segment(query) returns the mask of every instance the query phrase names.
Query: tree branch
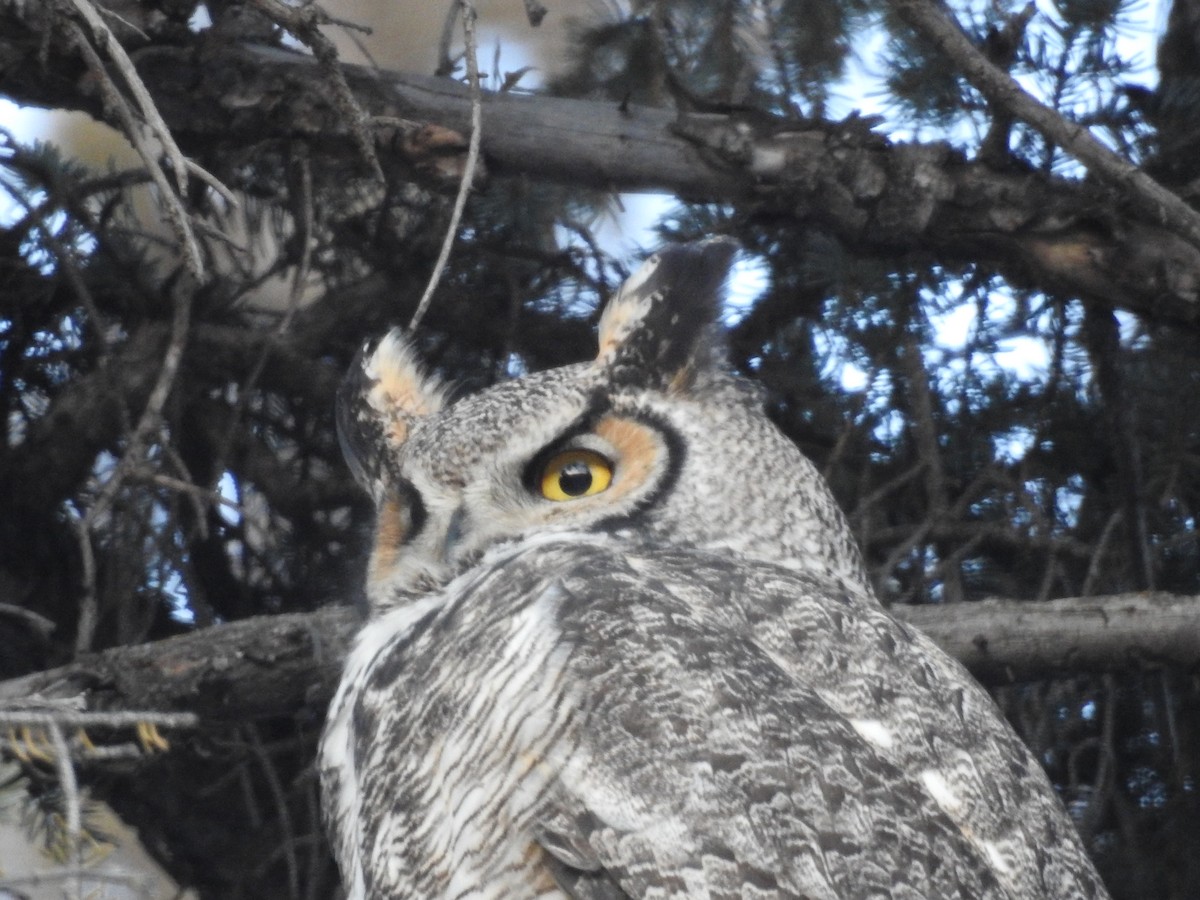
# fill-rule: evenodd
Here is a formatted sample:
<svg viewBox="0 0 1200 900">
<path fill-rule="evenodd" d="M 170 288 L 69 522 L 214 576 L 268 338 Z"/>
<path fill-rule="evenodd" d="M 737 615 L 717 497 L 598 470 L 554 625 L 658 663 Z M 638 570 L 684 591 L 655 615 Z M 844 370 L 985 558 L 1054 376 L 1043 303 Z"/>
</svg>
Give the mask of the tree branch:
<svg viewBox="0 0 1200 900">
<path fill-rule="evenodd" d="M 84 656 L 65 666 L 0 683 L 0 704 L 39 696 L 50 700 L 85 695 L 88 710 L 147 709 L 193 712 L 207 720 L 233 723 L 267 717 L 293 715 L 307 709 L 320 718 L 331 696 L 350 642 L 359 624 L 359 617 L 350 608 L 334 607 L 311 613 L 256 617 L 146 644 L 120 647 Z"/>
<path fill-rule="evenodd" d="M 1191 669 L 1200 664 L 1200 597 L 1148 592 L 1085 598 L 1074 598 L 1035 602 L 997 599 L 953 604 L 892 607 L 893 615 L 923 630 L 945 650 L 965 664 L 982 682 L 991 683 L 1038 678 L 1065 672 L 1131 670 L 1175 666 Z"/>
<path fill-rule="evenodd" d="M 1200 214 L 1172 192 L 1166 189 L 1135 165 L 1103 145 L 1083 126 L 1070 121 L 1026 92 L 1011 75 L 990 61 L 968 38 L 959 25 L 943 7 L 931 0 L 892 0 L 892 5 L 900 17 L 931 42 L 998 109 L 1011 113 L 1034 128 L 1052 143 L 1063 148 L 1087 168 L 1089 172 L 1125 195 L 1141 214 L 1186 237 L 1195 247 L 1200 248 Z"/>
<path fill-rule="evenodd" d="M 340 606 L 312 613 L 257 617 L 143 645 L 120 647 L 86 656 L 69 665 L 0 683 L 0 705 L 37 696 L 48 698 L 86 697 L 88 709 L 190 711 L 212 722 L 235 722 L 275 716 L 322 716 L 340 672 L 343 658 L 361 621 L 354 611 Z M 998 684 L 1046 677 L 1062 672 L 1105 671 L 1175 666 L 1191 669 L 1200 664 L 1200 598 L 1148 593 L 1034 602 L 1000 600 L 891 608 L 897 618 L 926 632 L 985 683 Z"/>
<path fill-rule="evenodd" d="M 799 227 L 821 227 L 867 254 L 925 253 L 947 264 L 985 263 L 1018 284 L 1093 299 L 1161 320 L 1200 326 L 1200 239 L 1194 229 L 1194 212 L 1181 213 L 1147 176 L 1123 162 L 1106 177 L 1121 190 L 1028 172 L 997 171 L 942 144 L 891 144 L 861 120 L 804 122 L 739 115 L 680 115 L 668 110 L 502 92 L 484 94 L 482 151 L 490 171 L 615 190 L 670 192 L 695 201 L 755 200 L 764 214 L 790 216 Z M 343 162 L 357 158 L 354 136 L 326 74 L 313 58 L 276 48 L 193 38 L 197 45 L 150 45 L 130 54 L 158 109 L 185 151 L 201 159 L 231 142 L 243 149 L 259 141 L 301 140 Z M 40 5 L 0 1 L 0 91 L 23 103 L 97 111 L 98 103 L 83 90 L 83 70 L 68 47 L 41 40 L 50 27 Z M 468 88 L 456 81 L 343 66 L 342 70 L 357 102 L 370 116 L 430 123 L 467 133 L 472 108 Z M 385 168 L 404 164 L 397 149 L 385 146 L 379 153 Z M 375 140 L 385 145 L 387 128 L 378 127 Z M 1135 199 L 1141 214 L 1131 215 L 1127 205 Z"/>
</svg>

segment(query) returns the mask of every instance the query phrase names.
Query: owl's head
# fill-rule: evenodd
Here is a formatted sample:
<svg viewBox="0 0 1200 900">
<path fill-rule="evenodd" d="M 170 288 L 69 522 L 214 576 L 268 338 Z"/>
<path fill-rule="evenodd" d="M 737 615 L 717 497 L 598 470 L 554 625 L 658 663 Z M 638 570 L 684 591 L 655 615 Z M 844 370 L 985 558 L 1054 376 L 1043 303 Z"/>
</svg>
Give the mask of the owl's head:
<svg viewBox="0 0 1200 900">
<path fill-rule="evenodd" d="M 586 540 L 588 535 L 678 545 L 821 571 L 863 588 L 867 585 L 850 531 L 818 472 L 761 412 L 757 392 L 728 372 L 718 320 L 721 292 L 736 246 L 731 240 L 718 239 L 667 248 L 649 258 L 608 303 L 600 322 L 598 355 L 593 361 L 521 377 L 452 401 L 436 378 L 424 373 L 412 345 L 396 330 L 363 351 L 346 380 L 339 399 L 338 426 L 344 451 L 358 481 L 375 497 L 378 518 L 368 578 L 368 597 L 375 612 L 437 587 L 466 570 L 490 548 L 526 539 Z"/>
</svg>

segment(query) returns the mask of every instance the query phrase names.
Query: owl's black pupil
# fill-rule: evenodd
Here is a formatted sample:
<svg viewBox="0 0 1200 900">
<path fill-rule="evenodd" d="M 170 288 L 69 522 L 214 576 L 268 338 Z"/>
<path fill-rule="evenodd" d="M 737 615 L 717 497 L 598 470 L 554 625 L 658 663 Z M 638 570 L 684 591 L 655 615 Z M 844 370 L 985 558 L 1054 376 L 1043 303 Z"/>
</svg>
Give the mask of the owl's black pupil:
<svg viewBox="0 0 1200 900">
<path fill-rule="evenodd" d="M 564 494 L 571 496 L 580 496 L 586 493 L 591 486 L 593 478 L 590 470 L 585 463 L 577 461 L 566 464 L 562 467 L 559 474 L 559 485 Z"/>
</svg>

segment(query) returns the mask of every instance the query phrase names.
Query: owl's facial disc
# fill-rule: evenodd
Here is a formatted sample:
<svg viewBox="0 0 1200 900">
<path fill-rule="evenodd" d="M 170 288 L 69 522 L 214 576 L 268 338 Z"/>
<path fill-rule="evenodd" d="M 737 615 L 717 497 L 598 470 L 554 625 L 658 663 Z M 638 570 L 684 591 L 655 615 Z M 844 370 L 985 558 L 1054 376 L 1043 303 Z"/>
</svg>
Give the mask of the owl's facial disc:
<svg viewBox="0 0 1200 900">
<path fill-rule="evenodd" d="M 466 460 L 453 480 L 440 478 L 416 463 L 400 465 L 401 474 L 379 505 L 375 544 L 369 571 L 369 591 L 376 606 L 392 604 L 404 593 L 429 591 L 452 578 L 493 546 L 533 535 L 603 529 L 628 524 L 652 505 L 677 476 L 683 454 L 678 435 L 665 423 L 639 410 L 619 410 L 606 403 L 561 418 L 557 428 L 544 420 L 544 444 L 537 450 L 489 447 L 472 461 Z M 418 425 L 409 448 L 417 459 L 432 458 L 421 445 L 427 437 Z M 461 412 L 470 417 L 468 397 Z"/>
<path fill-rule="evenodd" d="M 704 394 L 723 371 L 722 354 L 715 334 L 721 286 L 736 248 L 730 241 L 716 240 L 668 249 L 650 258 L 619 290 L 602 315 L 596 360 L 526 376 L 453 401 L 437 379 L 424 372 L 410 341 L 398 331 L 364 349 L 340 392 L 339 434 L 356 479 L 375 497 L 379 515 L 368 590 L 376 606 L 398 603 L 401 595 L 434 589 L 458 574 L 493 546 L 538 535 L 619 530 L 635 524 L 668 530 L 696 512 L 669 500 L 699 430 L 685 419 L 698 413 L 686 404 L 693 393 Z"/>
<path fill-rule="evenodd" d="M 677 469 L 673 442 L 657 423 L 637 416 L 607 412 L 597 417 L 586 415 L 531 456 L 514 455 L 482 466 L 464 486 L 460 508 L 465 514 L 458 543 L 447 550 L 454 556 L 451 565 L 474 557 L 496 543 L 549 532 L 600 528 L 632 517 L 649 506 Z"/>
</svg>

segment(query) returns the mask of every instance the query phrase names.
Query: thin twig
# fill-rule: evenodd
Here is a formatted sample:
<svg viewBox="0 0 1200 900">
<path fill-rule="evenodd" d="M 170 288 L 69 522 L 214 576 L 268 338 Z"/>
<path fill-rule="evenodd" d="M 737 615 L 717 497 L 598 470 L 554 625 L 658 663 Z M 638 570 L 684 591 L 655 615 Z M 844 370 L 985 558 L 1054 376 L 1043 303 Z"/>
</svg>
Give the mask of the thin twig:
<svg viewBox="0 0 1200 900">
<path fill-rule="evenodd" d="M 95 567 L 90 544 L 90 535 L 95 523 L 109 511 L 119 490 L 141 459 L 151 433 L 160 426 L 164 406 L 176 379 L 189 332 L 192 289 L 189 284 L 176 286 L 175 305 L 170 341 L 156 380 L 142 413 L 127 442 L 125 451 L 116 468 L 76 527 L 84 564 L 84 580 L 79 623 L 75 643 L 76 654 L 90 651 L 98 619 L 97 597 L 95 585 Z"/>
<path fill-rule="evenodd" d="M 183 154 L 158 110 L 148 90 L 138 74 L 130 58 L 89 0 L 69 0 L 91 29 L 93 37 L 121 75 L 151 131 L 161 144 L 164 152 L 171 164 L 178 193 L 185 194 L 187 186 L 187 167 Z"/>
<path fill-rule="evenodd" d="M 101 15 L 113 19 L 132 32 L 141 40 L 148 43 L 153 39 L 143 30 L 128 19 L 116 12 L 99 6 L 96 11 Z"/>
<path fill-rule="evenodd" d="M 1036 601 L 1044 601 L 1049 599 L 1058 573 L 1057 556 L 1055 549 L 1051 547 L 1047 554 L 1046 564 L 1036 597 Z"/>
<path fill-rule="evenodd" d="M 915 464 L 894 477 L 885 482 L 859 501 L 854 509 L 849 513 L 848 518 L 853 522 L 866 517 L 876 505 L 880 503 L 895 491 L 904 486 L 922 473 L 926 465 L 926 460 L 919 459 Z"/>
<path fill-rule="evenodd" d="M 0 602 L 0 616 L 7 616 L 22 619 L 31 630 L 36 632 L 44 638 L 48 637 L 58 628 L 52 620 L 32 610 L 10 603 Z"/>
<path fill-rule="evenodd" d="M 247 512 L 243 506 L 236 501 L 224 496 L 217 491 L 207 489 L 191 482 L 156 473 L 144 477 L 144 480 L 171 490 L 189 495 L 199 500 L 206 501 L 212 504 L 224 506 L 236 512 L 239 516 L 246 517 Z"/>
<path fill-rule="evenodd" d="M 75 654 L 87 653 L 91 648 L 99 617 L 98 613 L 95 557 L 92 545 L 89 518 L 85 515 L 80 515 L 73 505 L 67 503 L 68 516 L 78 542 L 82 567 L 81 580 L 82 595 L 79 604 L 79 614 L 75 642 Z"/>
<path fill-rule="evenodd" d="M 57 866 L 49 871 L 18 875 L 14 874 L 4 874 L 0 883 L 0 887 L 59 885 L 69 879 L 85 879 L 89 882 L 102 882 L 108 884 L 125 885 L 138 892 L 138 897 L 152 896 L 147 885 L 150 880 L 148 876 L 124 871 L 111 871 L 84 864 L 64 867 Z M 45 896 L 40 893 L 36 896 Z"/>
<path fill-rule="evenodd" d="M 933 519 L 928 517 L 923 522 L 894 547 L 883 564 L 878 569 L 874 577 L 874 582 L 881 585 L 890 580 L 894 572 L 908 554 L 912 552 L 929 535 L 933 528 Z M 907 593 L 911 596 L 917 590 L 916 585 Z"/>
<path fill-rule="evenodd" d="M 471 94 L 471 131 L 467 158 L 449 224 L 433 271 L 426 289 L 408 326 L 409 331 L 414 331 L 426 313 L 445 267 L 457 234 L 458 228 L 473 181 L 478 162 L 482 128 L 482 94 L 479 76 L 475 27 L 477 14 L 472 4 L 464 0 L 459 0 L 462 16 L 468 78 Z"/>
<path fill-rule="evenodd" d="M 162 412 L 173 385 L 181 363 L 189 332 L 191 303 L 193 296 L 193 286 L 184 284 L 176 287 L 171 336 L 157 379 L 131 439 L 130 451 L 137 449 L 137 445 L 148 439 L 150 432 L 157 428 L 162 418 Z"/>
<path fill-rule="evenodd" d="M 963 602 L 961 586 L 961 582 L 952 587 L 948 581 L 961 572 L 957 567 L 976 549 L 983 539 L 984 534 L 976 534 L 941 558 L 931 571 L 926 572 L 923 580 L 925 585 L 934 585 L 940 579 L 943 587 L 942 602 L 949 603 Z"/>
<path fill-rule="evenodd" d="M 67 838 L 70 863 L 75 866 L 82 866 L 82 810 L 78 784 L 68 746 L 59 723 L 52 721 L 45 724 L 54 750 L 56 772 L 60 788 L 64 797 Z"/>
<path fill-rule="evenodd" d="M 238 195 L 213 174 L 193 160 L 185 158 L 184 163 L 188 170 L 211 188 L 229 204 L 233 209 L 239 209 L 241 205 Z"/>
<path fill-rule="evenodd" d="M 246 727 L 251 749 L 262 770 L 276 807 L 279 824 L 283 837 L 283 844 L 286 849 L 284 856 L 287 873 L 289 896 L 295 900 L 299 900 L 299 864 L 294 850 L 295 830 L 292 824 L 285 792 L 276 767 L 263 745 L 257 729 L 252 723 Z"/>
<path fill-rule="evenodd" d="M 309 766 L 303 773 L 305 784 L 304 796 L 311 830 L 319 833 L 321 820 L 319 788 L 314 766 Z M 327 856 L 311 847 L 307 855 L 308 865 L 305 880 L 306 887 L 305 900 L 318 900 L 318 887 L 321 882 L 321 867 Z"/>
<path fill-rule="evenodd" d="M 287 330 L 300 304 L 303 294 L 303 288 L 311 270 L 313 237 L 315 230 L 312 171 L 310 162 L 306 154 L 301 154 L 296 161 L 300 192 L 299 205 L 299 214 L 295 217 L 299 226 L 300 259 L 294 273 L 288 306 L 276 332 L 276 336 L 282 336 Z"/>
<path fill-rule="evenodd" d="M 1117 701 L 1116 682 L 1111 673 L 1106 673 L 1102 680 L 1104 687 L 1102 730 L 1097 739 L 1097 766 L 1085 809 L 1076 826 L 1085 839 L 1090 839 L 1095 833 L 1112 793 L 1111 787 L 1115 763 L 1114 737 Z M 1078 780 L 1073 772 L 1072 783 Z M 1074 752 L 1069 762 L 1074 763 Z"/>
<path fill-rule="evenodd" d="M 158 428 L 162 419 L 162 412 L 177 375 L 188 337 L 193 289 L 189 284 L 176 285 L 174 312 L 170 340 L 156 381 L 137 424 L 128 440 L 125 452 L 116 470 L 86 514 L 85 523 L 89 530 L 98 518 L 107 512 L 117 492 L 132 468 L 138 462 L 152 431 Z"/>
<path fill-rule="evenodd" d="M 1090 596 L 1100 575 L 1102 562 L 1112 536 L 1116 527 L 1123 518 L 1122 510 L 1116 510 L 1110 516 L 1093 548 L 1080 592 L 1080 596 Z"/>
<path fill-rule="evenodd" d="M 298 230 L 300 258 L 293 275 L 287 307 L 273 330 L 263 342 L 255 363 L 239 388 L 236 403 L 229 417 L 229 425 L 222 437 L 215 456 L 218 466 L 223 467 L 233 446 L 239 424 L 272 353 L 279 345 L 289 329 L 303 297 L 303 288 L 311 269 L 313 236 L 316 231 L 311 163 L 301 148 L 296 150 L 301 154 L 296 160 L 298 197 L 291 215 Z"/>
<path fill-rule="evenodd" d="M 1200 248 L 1200 214 L 1176 195 L 1159 184 L 1137 166 L 1106 147 L 1082 125 L 1070 121 L 1026 92 L 1010 74 L 994 64 L 971 42 L 958 23 L 943 6 L 931 0 L 892 0 L 892 6 L 900 17 L 933 44 L 996 108 L 1006 111 L 1035 129 L 1049 141 L 1065 149 L 1097 178 L 1121 191 L 1150 219 L 1176 231 Z"/>
<path fill-rule="evenodd" d="M 130 107 L 108 74 L 103 62 L 80 27 L 70 22 L 69 30 L 74 43 L 98 84 L 105 109 L 118 120 L 122 131 L 135 148 L 160 192 L 160 197 L 166 217 L 183 251 L 185 268 L 198 283 L 204 280 L 204 269 L 201 252 L 186 211 L 179 196 L 175 192 L 158 162 L 156 150 L 150 143 Z"/>
<path fill-rule="evenodd" d="M 1162 694 L 1162 705 L 1169 745 L 1171 749 L 1172 769 L 1176 783 L 1181 786 L 1190 773 L 1190 754 L 1186 754 L 1182 745 L 1176 714 L 1176 703 L 1170 686 L 1174 676 L 1168 668 L 1158 673 Z"/>
<path fill-rule="evenodd" d="M 168 482 L 175 482 L 179 485 L 187 485 L 182 490 L 174 485 L 159 483 L 168 488 L 178 490 L 191 505 L 197 532 L 202 540 L 207 540 L 209 535 L 205 503 L 206 498 L 211 504 L 214 500 L 203 495 L 211 494 L 220 499 L 220 494 L 201 487 L 197 484 L 190 470 L 175 447 L 168 441 L 161 446 L 165 462 L 174 467 L 182 476 L 182 480 L 158 473 L 152 475 L 151 480 L 161 478 Z M 182 563 L 177 557 L 175 562 Z M 197 491 L 202 492 L 198 496 Z"/>
<path fill-rule="evenodd" d="M 124 728 L 146 723 L 165 728 L 191 728 L 199 726 L 199 717 L 193 712 L 167 712 L 147 710 L 117 711 L 78 711 L 70 709 L 59 709 L 35 706 L 31 704 L 28 708 L 12 705 L 0 706 L 0 725 L 29 726 L 48 728 L 55 727 L 81 727 Z"/>
</svg>

